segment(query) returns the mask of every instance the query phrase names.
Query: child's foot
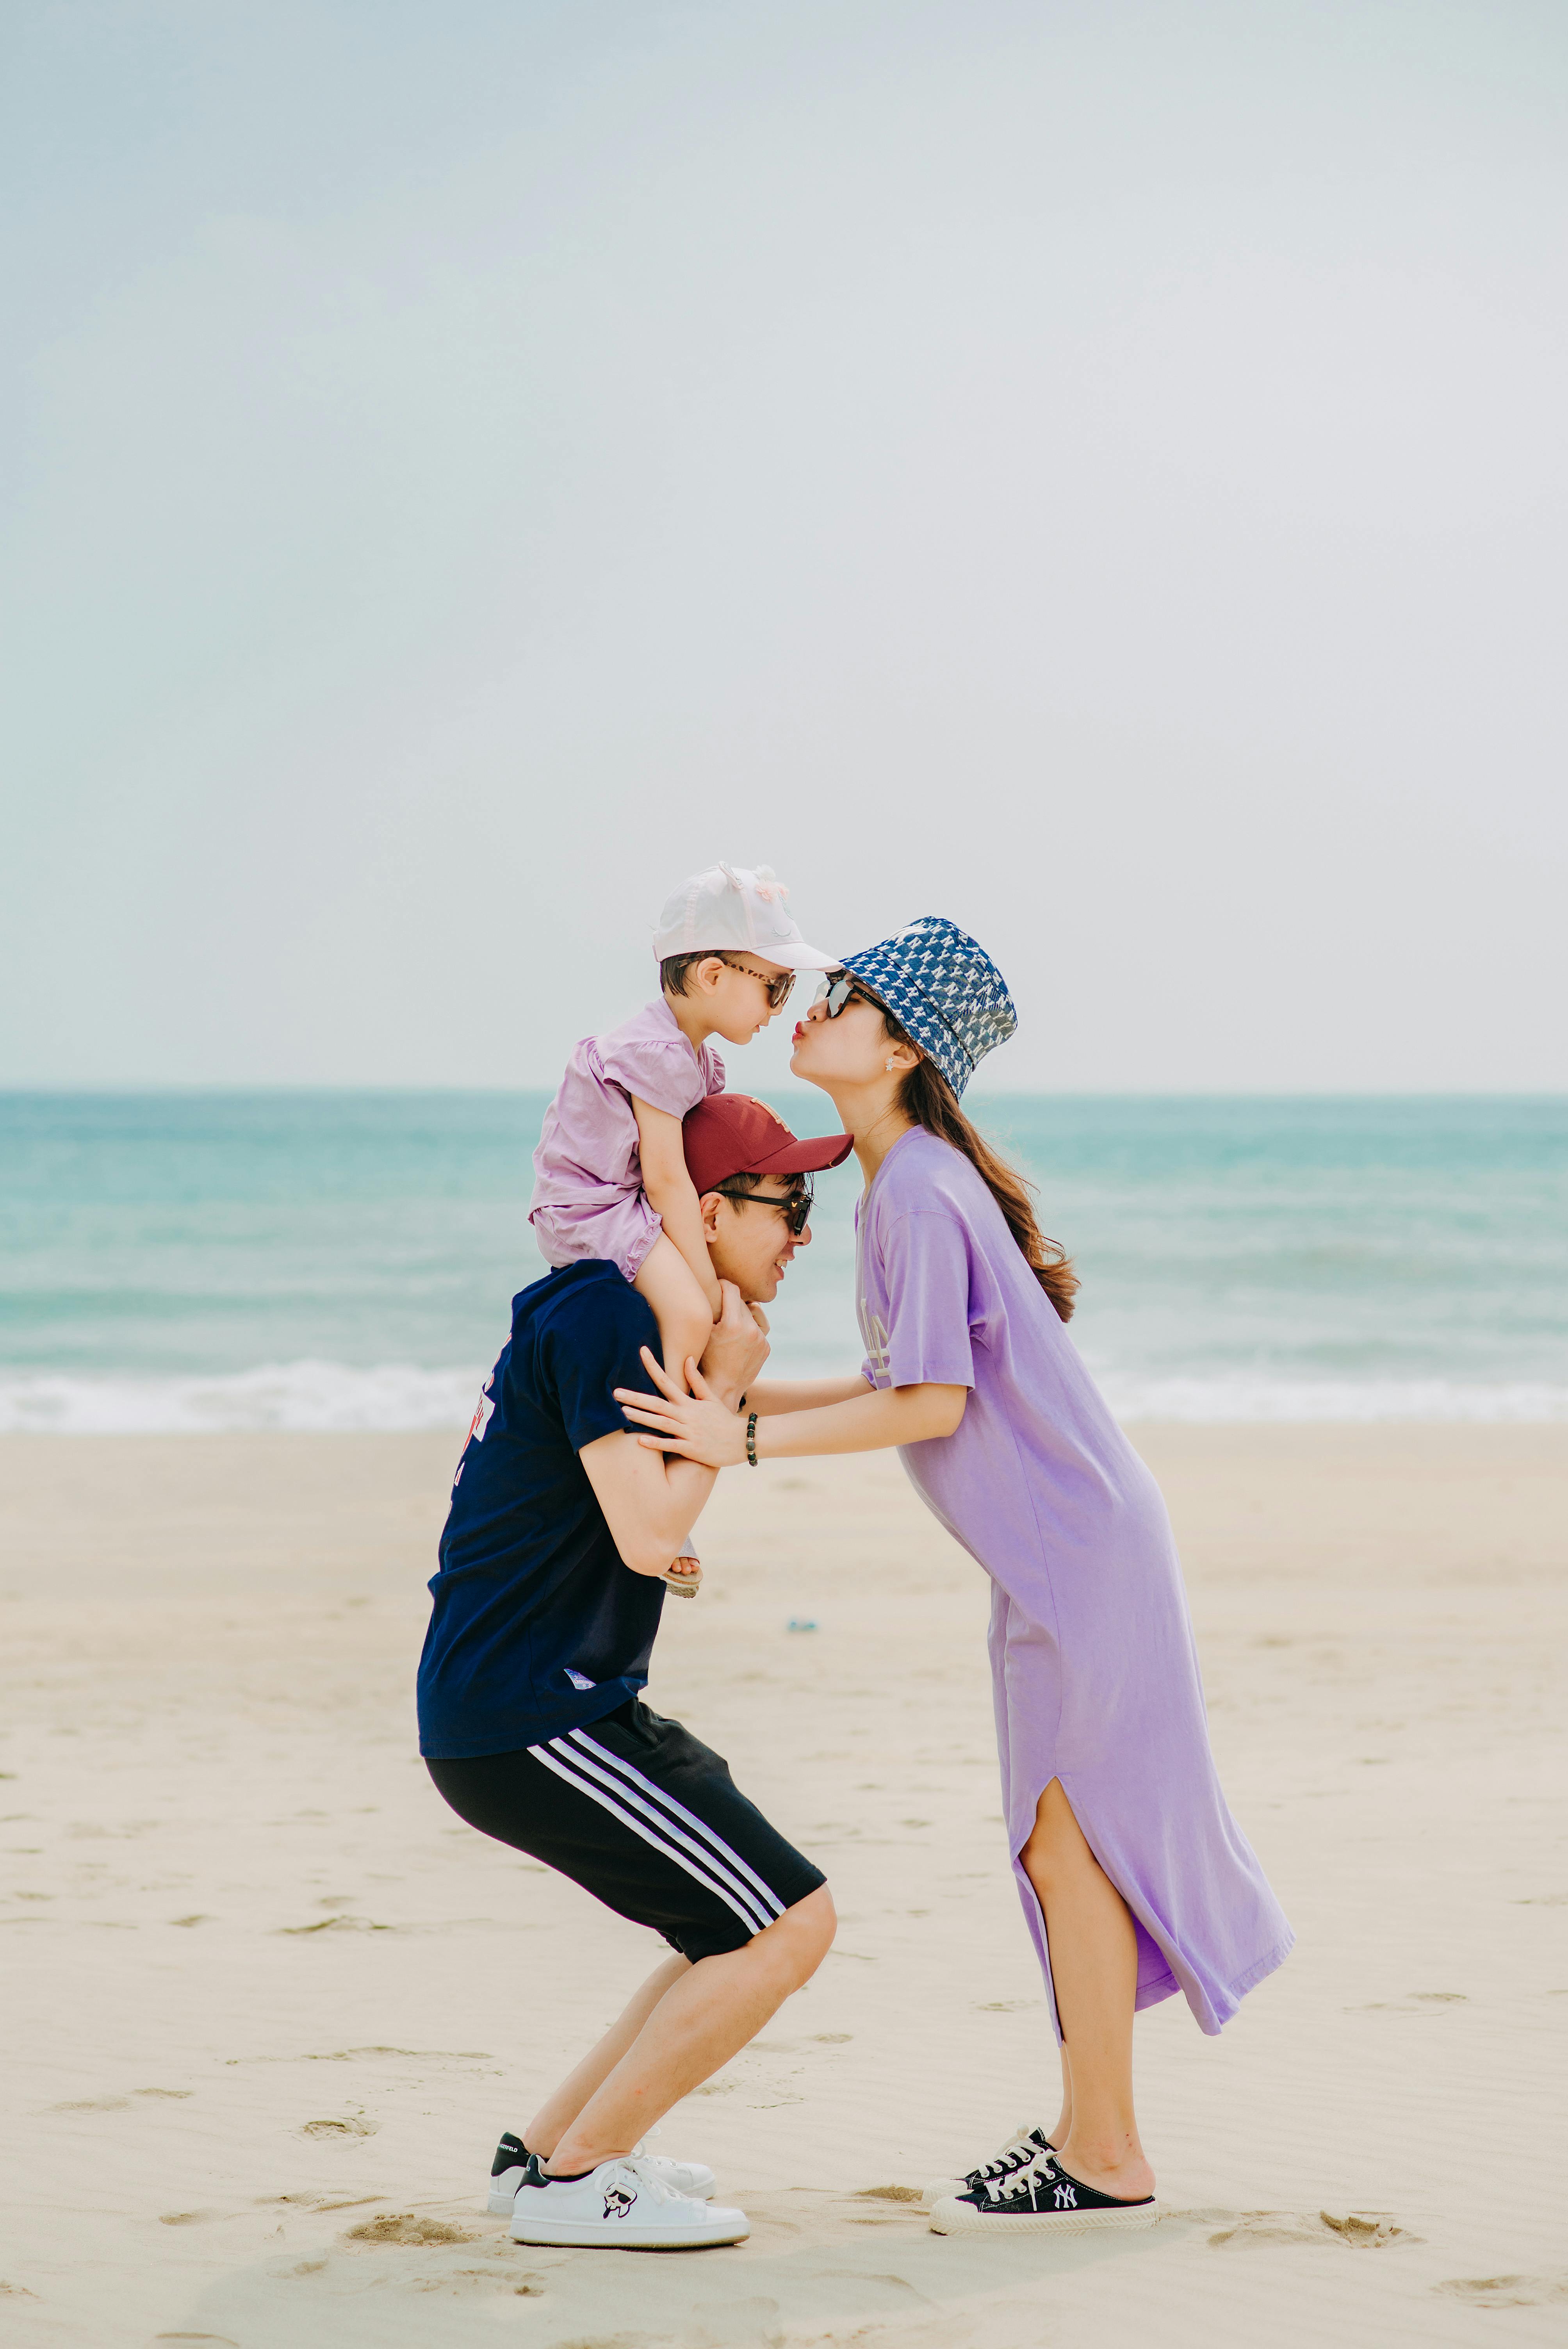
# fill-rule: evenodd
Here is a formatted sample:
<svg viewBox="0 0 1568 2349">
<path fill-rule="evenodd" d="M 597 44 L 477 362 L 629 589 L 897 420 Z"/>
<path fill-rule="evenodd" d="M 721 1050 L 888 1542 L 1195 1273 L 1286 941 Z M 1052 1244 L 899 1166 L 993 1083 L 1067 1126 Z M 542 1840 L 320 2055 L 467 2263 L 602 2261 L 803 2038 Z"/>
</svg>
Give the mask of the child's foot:
<svg viewBox="0 0 1568 2349">
<path fill-rule="evenodd" d="M 667 1588 L 680 1597 L 695 1597 L 702 1582 L 702 1572 L 700 1562 L 694 1554 L 686 1553 L 674 1561 L 663 1578 Z"/>
</svg>

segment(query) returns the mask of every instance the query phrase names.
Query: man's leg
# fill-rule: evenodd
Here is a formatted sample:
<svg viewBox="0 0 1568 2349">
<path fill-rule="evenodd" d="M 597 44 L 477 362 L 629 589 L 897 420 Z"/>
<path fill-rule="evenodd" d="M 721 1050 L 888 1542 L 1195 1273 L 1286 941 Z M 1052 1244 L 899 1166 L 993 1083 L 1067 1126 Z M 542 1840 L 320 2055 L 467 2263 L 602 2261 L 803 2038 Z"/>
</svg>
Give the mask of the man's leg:
<svg viewBox="0 0 1568 2349">
<path fill-rule="evenodd" d="M 718 2070 L 757 2034 L 788 1997 L 812 1976 L 832 1943 L 837 1919 L 825 1884 L 795 1904 L 741 1947 L 689 1964 L 673 1960 L 650 1978 L 616 2024 L 542 2109 L 527 2137 L 531 2147 L 541 2152 L 579 2086 L 598 2081 L 547 2158 L 552 2175 L 576 2175 L 629 2151 L 672 2106 Z"/>
<path fill-rule="evenodd" d="M 692 1970 L 686 1957 L 675 1953 L 657 1968 L 640 1987 L 619 2017 L 542 2106 L 524 2132 L 524 2144 L 547 2162 L 569 2127 L 631 2047 L 655 2009 L 676 1982 Z"/>
</svg>

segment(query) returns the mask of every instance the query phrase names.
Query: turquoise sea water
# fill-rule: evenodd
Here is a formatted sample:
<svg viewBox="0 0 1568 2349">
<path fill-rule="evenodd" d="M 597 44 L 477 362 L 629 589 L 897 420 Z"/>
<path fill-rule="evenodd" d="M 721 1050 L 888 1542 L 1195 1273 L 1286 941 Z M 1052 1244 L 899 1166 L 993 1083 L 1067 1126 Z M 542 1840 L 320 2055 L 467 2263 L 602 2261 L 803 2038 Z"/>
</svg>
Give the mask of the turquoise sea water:
<svg viewBox="0 0 1568 2349">
<path fill-rule="evenodd" d="M 0 1095 L 0 1430 L 458 1424 L 505 1333 L 510 1296 L 542 1271 L 525 1221 L 531 1152 L 546 1097 L 527 1093 L 270 1092 Z M 1085 1283 L 1073 1332 L 1123 1417 L 1568 1417 L 1568 1099 L 1126 1099 L 1010 1096 L 972 1103 L 984 1125 L 1039 1184 L 1042 1223 L 1073 1252 Z M 777 1366 L 785 1372 L 857 1361 L 850 1215 L 859 1179 L 852 1164 L 820 1178 L 812 1246 L 799 1257 L 773 1314 Z M 778 1101 L 801 1132 L 831 1127 L 823 1097 L 801 1092 Z"/>
</svg>

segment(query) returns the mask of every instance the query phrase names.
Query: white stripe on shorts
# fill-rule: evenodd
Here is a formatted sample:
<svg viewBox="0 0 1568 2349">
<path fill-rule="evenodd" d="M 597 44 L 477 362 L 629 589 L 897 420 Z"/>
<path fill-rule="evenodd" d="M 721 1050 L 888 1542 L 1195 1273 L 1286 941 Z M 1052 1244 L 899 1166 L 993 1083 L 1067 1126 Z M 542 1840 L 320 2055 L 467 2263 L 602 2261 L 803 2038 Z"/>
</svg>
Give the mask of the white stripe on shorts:
<svg viewBox="0 0 1568 2349">
<path fill-rule="evenodd" d="M 754 1904 L 746 1906 L 719 1877 L 718 1868 L 703 1854 L 695 1858 L 680 1848 L 670 1839 L 670 1830 L 656 1834 L 647 1823 L 614 1798 L 582 1769 L 574 1756 L 569 1764 L 545 1745 L 535 1745 L 528 1749 L 538 1761 L 614 1816 L 628 1829 L 661 1853 L 729 1907 L 751 1934 L 764 1929 L 770 1920 L 768 1916 L 758 1912 Z"/>
<path fill-rule="evenodd" d="M 748 1885 L 772 1916 L 783 1915 L 785 1904 L 738 1853 L 722 1840 L 709 1825 L 619 1755 L 597 1744 L 583 1729 L 566 1733 L 571 1742 L 593 1756 L 631 1786 L 641 1790 L 692 1828 L 745 1880 L 738 1889 L 743 1892 Z"/>
<path fill-rule="evenodd" d="M 709 1876 L 723 1881 L 748 1912 L 757 1913 L 761 1930 L 783 1909 L 769 1888 L 758 1879 L 744 1861 L 701 1819 L 668 1795 L 663 1788 L 580 1731 L 550 1741 L 553 1750 L 593 1776 L 654 1822 L 655 1826 L 686 1849 Z M 671 1813 L 688 1822 L 696 1836 L 685 1833 Z"/>
</svg>

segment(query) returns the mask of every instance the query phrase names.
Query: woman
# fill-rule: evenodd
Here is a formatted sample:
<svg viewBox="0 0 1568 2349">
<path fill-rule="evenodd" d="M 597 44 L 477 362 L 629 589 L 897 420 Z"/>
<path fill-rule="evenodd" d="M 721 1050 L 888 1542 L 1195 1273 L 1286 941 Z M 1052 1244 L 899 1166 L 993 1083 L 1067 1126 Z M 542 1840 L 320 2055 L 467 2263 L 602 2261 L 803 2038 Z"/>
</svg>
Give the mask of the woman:
<svg viewBox="0 0 1568 2349">
<path fill-rule="evenodd" d="M 1130 2078 L 1133 2012 L 1181 1991 L 1203 2030 L 1215 2033 L 1289 1951 L 1294 1937 L 1218 1786 L 1178 1557 L 1159 1488 L 1116 1424 L 1065 1330 L 1078 1283 L 1060 1249 L 1039 1235 L 1026 1186 L 964 1117 L 959 1099 L 978 1059 L 1016 1028 L 1006 984 L 981 948 L 950 922 L 928 916 L 846 961 L 797 1030 L 793 1071 L 827 1092 L 854 1143 L 868 1185 L 857 1210 L 858 1307 L 868 1357 L 857 1380 L 754 1387 L 744 1416 L 658 1379 L 664 1403 L 620 1396 L 653 1444 L 712 1465 L 897 1445 L 921 1497 L 992 1578 L 990 1651 L 1009 1844 L 1062 2057 L 1063 2103 L 1054 2128 L 1028 2128 L 994 2160 L 933 2191 L 937 2231 L 1050 2232 L 1153 2224 L 1155 2178 L 1139 2138 Z"/>
</svg>

